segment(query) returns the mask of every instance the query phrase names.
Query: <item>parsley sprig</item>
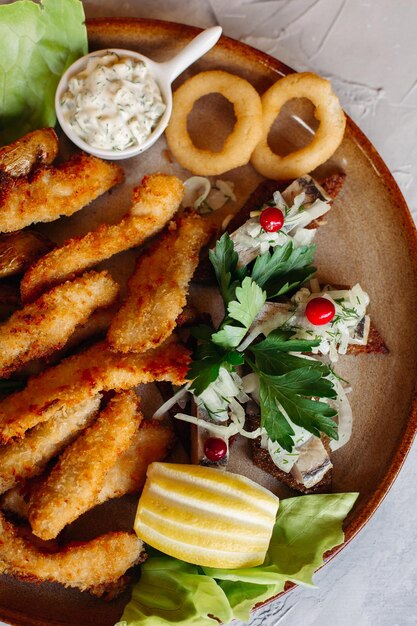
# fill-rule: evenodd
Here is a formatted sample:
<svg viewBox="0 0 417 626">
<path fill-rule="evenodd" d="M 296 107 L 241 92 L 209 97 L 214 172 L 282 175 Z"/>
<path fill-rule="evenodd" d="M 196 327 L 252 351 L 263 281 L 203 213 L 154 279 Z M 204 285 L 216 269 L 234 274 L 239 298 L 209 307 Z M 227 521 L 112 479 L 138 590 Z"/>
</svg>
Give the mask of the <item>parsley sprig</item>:
<svg viewBox="0 0 417 626">
<path fill-rule="evenodd" d="M 295 248 L 292 241 L 258 256 L 252 266 L 238 267 L 238 257 L 231 239 L 226 232 L 209 253 L 224 303 L 226 314 L 217 331 L 204 324 L 193 329 L 192 334 L 199 341 L 188 375 L 191 380 L 194 393 L 199 395 L 217 379 L 221 366 L 231 371 L 240 365 L 246 364 L 259 376 L 261 423 L 271 440 L 290 452 L 294 447 L 294 431 L 291 422 L 319 437 L 322 432 L 334 439 L 338 438 L 337 425 L 334 419 L 338 412 L 321 399 L 333 399 L 337 395 L 331 379 L 331 370 L 319 361 L 293 354 L 309 352 L 320 343 L 320 339 L 302 340 L 293 338 L 296 331 L 279 328 L 272 332 L 261 342 L 249 345 L 244 352 L 236 350 L 263 307 L 267 297 L 275 298 L 288 293 L 310 278 L 316 270 L 312 264 L 315 249 L 314 245 Z"/>
</svg>

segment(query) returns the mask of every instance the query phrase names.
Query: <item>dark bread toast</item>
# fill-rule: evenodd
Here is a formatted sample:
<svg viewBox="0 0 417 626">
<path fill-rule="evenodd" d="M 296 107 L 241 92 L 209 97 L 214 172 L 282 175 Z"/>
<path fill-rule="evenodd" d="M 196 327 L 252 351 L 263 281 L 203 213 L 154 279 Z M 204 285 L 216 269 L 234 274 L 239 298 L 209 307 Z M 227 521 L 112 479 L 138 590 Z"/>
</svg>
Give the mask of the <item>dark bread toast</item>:
<svg viewBox="0 0 417 626">
<path fill-rule="evenodd" d="M 367 343 L 366 345 L 362 345 L 350 344 L 347 350 L 347 354 L 353 355 L 366 354 L 388 354 L 389 350 L 377 328 L 371 323 Z"/>
<path fill-rule="evenodd" d="M 292 489 L 305 494 L 322 493 L 326 493 L 331 492 L 333 471 L 332 467 L 326 472 L 321 481 L 312 487 L 308 488 L 294 478 L 291 473 L 287 473 L 276 466 L 272 460 L 268 450 L 261 447 L 261 438 L 259 437 L 251 441 L 252 460 L 255 465 Z M 254 402 L 248 403 L 246 411 L 246 427 L 248 431 L 254 431 L 259 427 L 260 423 L 259 407 Z M 329 442 L 327 437 L 323 437 L 322 441 L 329 454 Z"/>
</svg>

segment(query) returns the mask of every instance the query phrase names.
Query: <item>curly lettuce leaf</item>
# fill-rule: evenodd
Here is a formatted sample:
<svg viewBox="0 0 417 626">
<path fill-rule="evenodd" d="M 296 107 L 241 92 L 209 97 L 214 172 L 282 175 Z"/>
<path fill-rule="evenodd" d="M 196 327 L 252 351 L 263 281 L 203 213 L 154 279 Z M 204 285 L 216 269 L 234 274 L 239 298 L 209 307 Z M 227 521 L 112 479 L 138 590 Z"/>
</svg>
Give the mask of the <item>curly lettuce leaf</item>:
<svg viewBox="0 0 417 626">
<path fill-rule="evenodd" d="M 142 567 L 141 578 L 134 588 L 132 598 L 126 607 L 120 622 L 115 626 L 155 626 L 173 624 L 180 626 L 213 626 L 216 617 L 225 624 L 233 618 L 248 620 L 251 609 L 260 602 L 268 600 L 283 590 L 286 581 L 313 586 L 312 575 L 323 563 L 323 555 L 332 548 L 344 542 L 342 523 L 357 498 L 357 493 L 310 495 L 282 500 L 264 564 L 256 567 L 230 570 L 194 566 L 163 555 L 150 557 Z"/>
<path fill-rule="evenodd" d="M 55 92 L 61 75 L 76 59 L 87 53 L 87 35 L 84 23 L 85 18 L 82 3 L 78 0 L 42 0 L 40 4 L 27 0 L 19 0 L 10 4 L 0 6 L 0 39 L 2 43 L 2 53 L 0 57 L 0 145 L 8 143 L 34 129 L 55 125 L 56 119 L 54 103 Z"/>
</svg>

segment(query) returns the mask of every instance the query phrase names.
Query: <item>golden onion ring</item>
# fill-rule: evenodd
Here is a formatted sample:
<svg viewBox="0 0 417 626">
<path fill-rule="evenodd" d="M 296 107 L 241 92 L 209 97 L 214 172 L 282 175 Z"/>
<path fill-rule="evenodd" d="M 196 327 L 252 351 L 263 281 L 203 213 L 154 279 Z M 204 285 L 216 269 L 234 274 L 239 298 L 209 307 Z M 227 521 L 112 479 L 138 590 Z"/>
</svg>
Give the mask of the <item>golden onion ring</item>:
<svg viewBox="0 0 417 626">
<path fill-rule="evenodd" d="M 259 173 L 268 178 L 277 180 L 297 178 L 310 172 L 330 158 L 339 146 L 343 138 L 346 123 L 346 119 L 337 97 L 333 91 L 329 81 L 312 73 L 294 73 L 279 80 L 266 91 L 261 98 L 263 110 L 263 134 L 251 157 L 251 163 Z M 294 98 L 305 98 L 311 101 L 315 108 L 314 115 L 320 123 L 312 141 L 308 145 L 285 156 L 280 156 L 273 152 L 268 144 L 268 136 L 271 126 L 286 102 Z"/>
<path fill-rule="evenodd" d="M 173 95 L 173 112 L 168 126 L 166 130 L 166 137 L 170 150 L 180 165 L 197 175 L 217 175 L 234 168 L 248 163 L 252 153 L 262 134 L 262 106 L 260 97 L 254 87 L 247 81 L 239 77 L 223 71 L 206 71 L 195 75 L 180 86 Z M 236 121 L 235 125 L 220 151 L 203 150 L 196 147 L 192 141 L 187 129 L 187 118 L 197 100 L 211 93 L 218 93 L 222 95 L 233 104 Z"/>
</svg>

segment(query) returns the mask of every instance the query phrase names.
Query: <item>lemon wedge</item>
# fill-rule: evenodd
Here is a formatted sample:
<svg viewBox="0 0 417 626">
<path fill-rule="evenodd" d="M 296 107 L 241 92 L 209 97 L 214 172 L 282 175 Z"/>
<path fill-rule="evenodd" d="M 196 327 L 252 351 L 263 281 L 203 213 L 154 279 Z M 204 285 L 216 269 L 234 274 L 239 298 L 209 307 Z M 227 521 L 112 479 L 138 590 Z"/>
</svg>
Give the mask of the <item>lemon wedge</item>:
<svg viewBox="0 0 417 626">
<path fill-rule="evenodd" d="M 269 544 L 280 500 L 269 491 L 245 477 L 203 466 L 154 462 L 148 467 L 146 483 L 138 505 L 134 527 L 138 537 L 151 546 L 171 556 L 193 564 L 216 568 L 238 568 L 255 566 L 263 563 Z"/>
</svg>

